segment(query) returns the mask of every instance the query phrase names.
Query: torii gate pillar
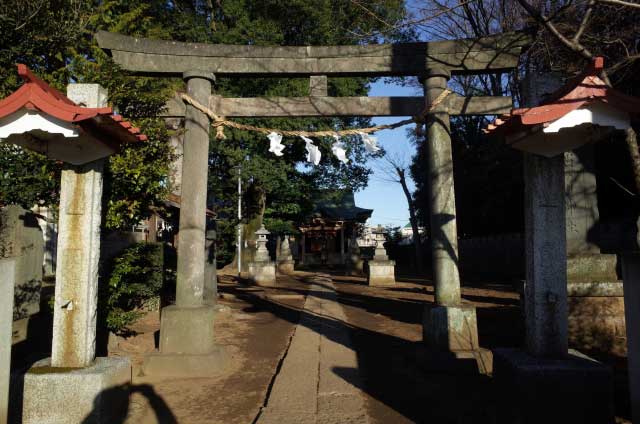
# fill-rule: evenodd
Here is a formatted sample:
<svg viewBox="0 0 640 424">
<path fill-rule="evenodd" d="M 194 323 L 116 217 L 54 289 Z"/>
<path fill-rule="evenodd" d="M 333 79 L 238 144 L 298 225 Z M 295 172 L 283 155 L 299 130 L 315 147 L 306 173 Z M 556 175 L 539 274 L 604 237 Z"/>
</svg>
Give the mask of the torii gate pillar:
<svg viewBox="0 0 640 424">
<path fill-rule="evenodd" d="M 430 190 L 430 211 L 433 275 L 436 305 L 425 310 L 423 324 L 424 341 L 433 350 L 478 357 L 479 349 L 476 314 L 474 306 L 462 304 L 460 286 L 455 197 L 452 151 L 449 113 L 445 111 L 438 111 L 427 114 L 426 129 L 426 140 L 428 168 L 428 178 Z M 426 106 L 431 105 L 446 88 L 451 72 L 444 68 L 427 69 L 423 82 Z M 491 362 L 479 360 L 477 364 L 486 371 L 481 365 Z"/>
<path fill-rule="evenodd" d="M 182 184 L 177 269 L 176 304 L 163 308 L 161 316 L 160 343 L 160 352 L 147 356 L 143 365 L 143 373 L 160 376 L 207 376 L 219 373 L 225 364 L 225 353 L 214 341 L 214 307 L 204 303 L 205 276 L 206 208 L 208 177 L 208 159 L 210 122 L 208 116 L 189 104 L 186 108 L 182 174 Z M 208 104 L 215 75 L 205 72 L 192 71 L 182 74 L 187 83 L 187 91 L 190 96 L 202 104 Z"/>
</svg>

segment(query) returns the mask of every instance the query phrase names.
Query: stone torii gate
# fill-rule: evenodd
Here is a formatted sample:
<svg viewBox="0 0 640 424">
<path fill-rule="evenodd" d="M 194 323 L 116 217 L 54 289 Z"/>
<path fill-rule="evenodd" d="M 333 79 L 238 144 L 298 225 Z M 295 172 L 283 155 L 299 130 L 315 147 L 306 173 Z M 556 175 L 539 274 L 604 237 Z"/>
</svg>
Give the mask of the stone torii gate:
<svg viewBox="0 0 640 424">
<path fill-rule="evenodd" d="M 100 31 L 96 36 L 100 47 L 110 53 L 116 63 L 126 70 L 137 73 L 184 77 L 188 95 L 220 116 L 235 117 L 412 116 L 432 104 L 443 91 L 452 75 L 506 72 L 516 67 L 522 49 L 531 42 L 530 36 L 521 33 L 499 34 L 491 37 L 422 43 L 333 46 L 279 46 L 271 47 L 186 43 L 138 38 Z M 436 350 L 474 352 L 479 350 L 475 309 L 461 302 L 451 141 L 449 124 L 451 115 L 499 115 L 512 109 L 509 97 L 461 97 L 452 93 L 426 116 L 429 180 L 431 191 L 431 218 L 434 279 L 437 306 L 426 311 L 424 325 L 425 341 Z M 209 323 L 213 320 L 213 309 L 203 304 L 205 256 L 205 210 L 208 165 L 207 161 L 210 121 L 205 113 L 178 100 L 168 103 L 168 116 L 185 117 L 185 132 L 182 174 L 182 199 L 176 305 L 166 308 L 162 315 L 160 355 L 179 365 L 181 374 L 201 374 L 213 369 L 211 362 L 200 365 L 183 359 L 215 352 Z M 285 98 L 228 98 L 212 95 L 211 90 L 215 77 L 310 77 L 310 93 L 308 97 Z M 423 80 L 425 97 L 328 97 L 327 92 L 327 76 L 342 77 L 417 76 Z M 168 373 L 154 365 L 145 370 L 152 373 Z M 163 367 L 170 364 L 162 359 Z"/>
</svg>

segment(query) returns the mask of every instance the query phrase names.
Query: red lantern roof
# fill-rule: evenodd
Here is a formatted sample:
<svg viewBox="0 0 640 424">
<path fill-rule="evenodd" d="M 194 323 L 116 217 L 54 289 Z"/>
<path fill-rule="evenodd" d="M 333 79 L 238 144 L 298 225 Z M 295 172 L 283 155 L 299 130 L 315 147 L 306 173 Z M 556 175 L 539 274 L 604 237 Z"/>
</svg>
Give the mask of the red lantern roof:
<svg viewBox="0 0 640 424">
<path fill-rule="evenodd" d="M 640 114 L 640 99 L 626 95 L 610 87 L 598 76 L 603 69 L 604 61 L 602 57 L 597 57 L 585 71 L 553 95 L 541 105 L 536 107 L 515 109 L 509 114 L 503 115 L 496 119 L 483 131 L 488 134 L 503 136 L 529 130 L 538 125 L 545 126 L 551 122 L 556 120 L 579 108 L 584 107 L 597 102 L 601 102 L 621 111 L 634 115 Z"/>
<path fill-rule="evenodd" d="M 148 140 L 145 134 L 140 134 L 139 129 L 134 127 L 128 122 L 123 120 L 121 116 L 113 114 L 113 110 L 109 107 L 101 108 L 87 108 L 79 106 L 64 95 L 37 77 L 24 64 L 17 64 L 18 73 L 23 79 L 25 83 L 16 91 L 4 99 L 0 100 L 0 118 L 4 118 L 23 108 L 40 111 L 46 114 L 66 122 L 76 123 L 85 130 L 89 132 L 101 131 L 107 135 L 111 142 L 115 141 L 116 143 L 142 141 Z"/>
</svg>

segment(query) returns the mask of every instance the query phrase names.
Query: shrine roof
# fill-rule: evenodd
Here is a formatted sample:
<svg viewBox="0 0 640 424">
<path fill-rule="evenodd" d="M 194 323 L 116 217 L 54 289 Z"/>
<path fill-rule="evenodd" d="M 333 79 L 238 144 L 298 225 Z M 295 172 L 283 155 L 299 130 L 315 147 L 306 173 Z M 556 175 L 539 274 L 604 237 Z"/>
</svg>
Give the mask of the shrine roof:
<svg viewBox="0 0 640 424">
<path fill-rule="evenodd" d="M 640 113 L 640 99 L 626 95 L 609 86 L 598 76 L 603 69 L 604 61 L 602 57 L 596 57 L 591 65 L 583 72 L 553 94 L 539 106 L 534 107 L 514 109 L 508 114 L 502 115 L 489 124 L 483 131 L 490 135 L 505 135 L 524 131 L 539 125 L 545 126 L 575 110 L 596 103 L 602 103 L 629 114 L 636 115 Z"/>
<path fill-rule="evenodd" d="M 339 192 L 339 191 L 328 190 L 320 194 L 320 198 L 314 202 L 314 206 L 313 215 L 338 221 L 352 221 L 365 222 L 371 215 L 374 209 L 361 208 L 355 205 L 354 194 L 352 191 Z"/>
<path fill-rule="evenodd" d="M 141 131 L 119 115 L 114 115 L 111 107 L 97 108 L 87 108 L 78 105 L 54 88 L 34 75 L 24 64 L 17 64 L 18 75 L 24 80 L 24 84 L 12 94 L 0 101 L 0 119 L 8 116 L 22 109 L 36 110 L 63 121 L 76 124 L 89 132 L 104 132 L 112 140 L 120 143 L 125 142 L 145 141 L 147 136 L 139 132 Z"/>
</svg>

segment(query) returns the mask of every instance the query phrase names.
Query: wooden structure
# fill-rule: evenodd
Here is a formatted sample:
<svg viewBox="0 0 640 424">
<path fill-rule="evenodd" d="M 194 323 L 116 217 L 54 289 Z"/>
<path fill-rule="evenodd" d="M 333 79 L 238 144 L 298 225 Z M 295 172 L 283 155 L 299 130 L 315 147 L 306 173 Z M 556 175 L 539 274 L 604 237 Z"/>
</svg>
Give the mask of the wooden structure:
<svg viewBox="0 0 640 424">
<path fill-rule="evenodd" d="M 299 229 L 301 233 L 299 255 L 299 264 L 308 265 L 345 265 L 346 254 L 349 244 L 348 238 L 355 237 L 357 226 L 365 223 L 374 210 L 356 207 L 353 192 L 340 193 L 331 191 L 322 194 L 322 198 L 316 201 L 312 214 L 305 225 L 301 225 Z"/>
</svg>

